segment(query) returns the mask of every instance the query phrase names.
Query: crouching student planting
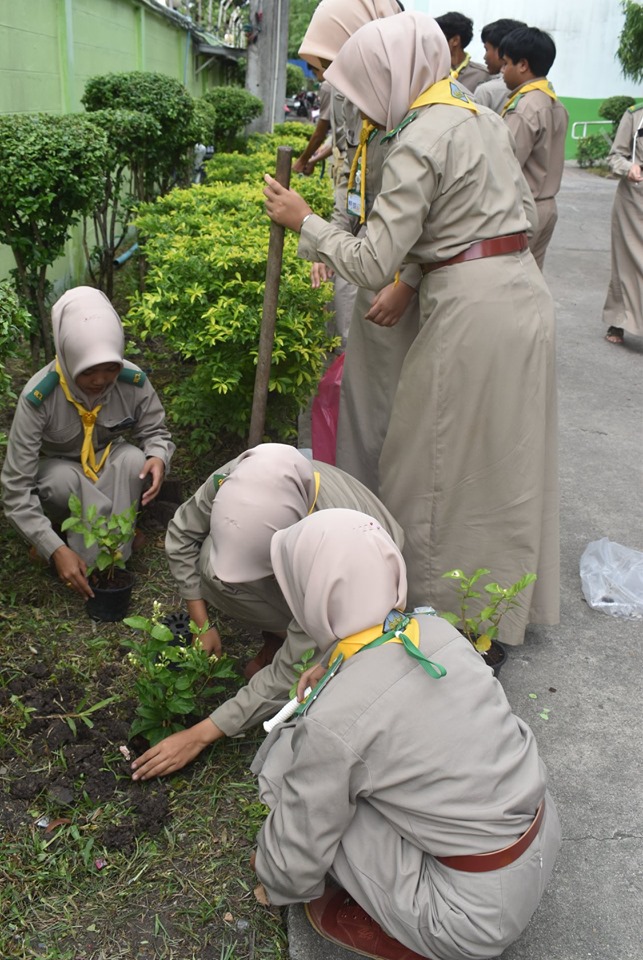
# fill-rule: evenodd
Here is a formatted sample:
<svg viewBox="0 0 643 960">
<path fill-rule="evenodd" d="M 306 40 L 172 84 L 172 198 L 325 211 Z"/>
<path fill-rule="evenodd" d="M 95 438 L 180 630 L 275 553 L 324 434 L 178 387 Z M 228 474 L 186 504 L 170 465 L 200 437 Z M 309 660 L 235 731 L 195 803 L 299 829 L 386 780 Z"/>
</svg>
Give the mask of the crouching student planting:
<svg viewBox="0 0 643 960">
<path fill-rule="evenodd" d="M 66 543 L 51 522 L 63 521 L 69 515 L 68 502 L 72 493 L 80 500 L 82 513 L 110 517 L 127 509 L 135 501 L 145 505 L 157 496 L 174 450 L 161 403 L 144 372 L 124 359 L 124 337 L 121 321 L 105 294 L 95 289 L 81 286 L 67 291 L 53 306 L 52 319 L 57 358 L 32 377 L 20 395 L 9 438 L 2 479 L 5 515 L 44 560 L 50 560 L 61 580 L 86 598 L 93 595 L 86 573 L 97 557 L 97 545 L 86 546 L 82 534 L 69 532 Z M 129 558 L 134 533 L 121 547 L 123 560 Z M 124 440 L 126 433 L 138 446 Z"/>
<path fill-rule="evenodd" d="M 547 775 L 530 728 L 512 713 L 502 688 L 468 641 L 443 619 L 423 613 L 405 615 L 406 569 L 399 550 L 374 518 L 354 512 L 329 509 L 274 534 L 270 552 L 276 579 L 295 617 L 327 657 L 328 668 L 303 675 L 299 689 L 334 670 L 331 679 L 317 685 L 296 718 L 273 731 L 254 761 L 262 800 L 272 809 L 259 835 L 254 867 L 273 904 L 307 902 L 308 917 L 322 934 L 370 956 L 471 960 L 496 957 L 525 929 L 542 896 L 561 843 L 556 807 L 547 789 Z"/>
</svg>

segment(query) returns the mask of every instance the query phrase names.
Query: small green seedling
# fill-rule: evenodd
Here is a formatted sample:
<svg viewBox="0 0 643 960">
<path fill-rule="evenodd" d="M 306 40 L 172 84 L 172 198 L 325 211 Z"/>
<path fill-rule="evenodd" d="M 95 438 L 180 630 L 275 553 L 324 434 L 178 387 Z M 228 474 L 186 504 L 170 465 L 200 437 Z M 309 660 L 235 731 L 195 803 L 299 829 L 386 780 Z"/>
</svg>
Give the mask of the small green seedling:
<svg viewBox="0 0 643 960">
<path fill-rule="evenodd" d="M 297 694 L 297 689 L 299 677 L 312 665 L 311 662 L 314 658 L 315 654 L 314 648 L 310 648 L 304 652 L 300 661 L 292 666 L 297 676 L 295 682 L 290 689 L 289 695 L 292 700 Z"/>
<path fill-rule="evenodd" d="M 487 652 L 498 633 L 498 626 L 503 616 L 513 607 L 518 606 L 517 595 L 537 579 L 537 575 L 532 573 L 526 574 L 509 587 L 504 588 L 495 582 L 485 585 L 483 589 L 486 594 L 487 603 L 479 613 L 472 614 L 470 601 L 479 599 L 484 595 L 473 587 L 483 576 L 490 575 L 491 571 L 486 568 L 479 568 L 468 578 L 460 568 L 445 572 L 441 577 L 455 581 L 458 587 L 460 608 L 459 613 L 441 612 L 440 615 L 459 630 L 471 643 L 479 653 Z"/>
<path fill-rule="evenodd" d="M 126 510 L 108 517 L 98 514 L 96 504 L 90 505 L 84 515 L 80 499 L 73 493 L 68 502 L 71 516 L 64 521 L 61 528 L 63 532 L 68 531 L 82 535 L 86 549 L 98 545 L 98 552 L 95 563 L 87 572 L 89 576 L 96 569 L 105 575 L 107 580 L 112 580 L 116 569 L 125 569 L 125 563 L 122 552 L 123 546 L 134 538 L 138 505 L 135 500 Z"/>
</svg>

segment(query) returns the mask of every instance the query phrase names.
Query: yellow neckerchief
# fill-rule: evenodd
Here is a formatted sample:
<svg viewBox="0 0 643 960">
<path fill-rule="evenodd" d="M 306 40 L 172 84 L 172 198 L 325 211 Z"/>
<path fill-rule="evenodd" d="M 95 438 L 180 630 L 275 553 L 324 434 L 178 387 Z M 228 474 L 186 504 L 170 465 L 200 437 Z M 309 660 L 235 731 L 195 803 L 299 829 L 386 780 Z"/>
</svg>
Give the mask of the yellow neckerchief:
<svg viewBox="0 0 643 960">
<path fill-rule="evenodd" d="M 321 477 L 319 472 L 315 471 L 314 473 L 315 487 L 315 494 L 313 502 L 308 512 L 308 515 L 312 514 L 317 502 L 320 486 Z"/>
<path fill-rule="evenodd" d="M 363 120 L 359 143 L 354 156 L 351 166 L 348 183 L 348 192 L 352 189 L 355 182 L 358 166 L 361 162 L 360 199 L 360 224 L 364 223 L 366 219 L 366 181 L 367 159 L 367 145 L 370 137 L 376 127 L 367 120 Z"/>
<path fill-rule="evenodd" d="M 89 411 L 73 398 L 57 358 L 56 359 L 56 372 L 58 373 L 60 385 L 67 400 L 76 408 L 82 421 L 84 431 L 84 435 L 81 453 L 81 464 L 85 475 L 94 482 L 99 479 L 98 475 L 108 456 L 111 446 L 111 442 L 106 448 L 99 463 L 97 463 L 92 438 L 95 423 L 102 404 Z"/>
<path fill-rule="evenodd" d="M 431 85 L 410 105 L 409 110 L 434 104 L 443 104 L 462 107 L 478 114 L 478 107 L 462 89 L 454 84 L 448 77 Z"/>
<path fill-rule="evenodd" d="M 456 81 L 459 77 L 460 73 L 467 67 L 471 59 L 471 55 L 468 53 L 466 53 L 464 59 L 457 68 L 452 68 L 450 72 L 450 77 Z"/>
<path fill-rule="evenodd" d="M 337 643 L 329 660 L 328 666 L 331 667 L 340 653 L 345 661 L 358 652 L 364 647 L 382 635 L 383 629 L 381 624 L 345 638 Z M 404 631 L 406 635 L 415 647 L 419 647 L 419 625 L 415 619 L 411 619 Z M 385 642 L 401 643 L 401 637 L 394 636 Z"/>
<path fill-rule="evenodd" d="M 513 104 L 518 97 L 533 90 L 540 90 L 546 94 L 554 101 L 558 99 L 552 84 L 546 77 L 526 84 L 515 90 L 503 106 L 501 114 L 503 117 Z"/>
</svg>

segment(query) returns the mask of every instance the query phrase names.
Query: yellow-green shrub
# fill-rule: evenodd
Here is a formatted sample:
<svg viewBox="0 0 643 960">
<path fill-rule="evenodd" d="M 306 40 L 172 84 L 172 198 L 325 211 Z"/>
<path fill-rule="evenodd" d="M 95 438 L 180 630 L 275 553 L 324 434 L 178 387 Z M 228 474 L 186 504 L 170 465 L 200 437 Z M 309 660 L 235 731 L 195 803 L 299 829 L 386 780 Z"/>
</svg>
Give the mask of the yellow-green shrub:
<svg viewBox="0 0 643 960">
<path fill-rule="evenodd" d="M 274 169 L 274 155 L 259 152 L 251 157 L 236 154 L 218 157 L 232 182 L 215 182 L 174 192 L 140 209 L 137 225 L 148 265 L 145 293 L 135 297 L 127 319 L 128 326 L 142 338 L 162 335 L 169 350 L 186 362 L 186 377 L 172 387 L 169 405 L 170 415 L 176 422 L 190 426 L 194 450 L 198 453 L 208 449 L 214 437 L 223 432 L 246 436 L 250 419 L 263 300 L 270 223 L 263 209 L 262 172 Z M 330 343 L 326 334 L 324 304 L 329 298 L 328 290 L 311 290 L 309 264 L 297 258 L 297 236 L 286 233 L 267 415 L 267 436 L 284 439 L 294 434 L 296 413 L 315 390 Z M 315 210 L 328 217 L 332 204 L 331 186 L 311 177 L 296 183 Z"/>
</svg>

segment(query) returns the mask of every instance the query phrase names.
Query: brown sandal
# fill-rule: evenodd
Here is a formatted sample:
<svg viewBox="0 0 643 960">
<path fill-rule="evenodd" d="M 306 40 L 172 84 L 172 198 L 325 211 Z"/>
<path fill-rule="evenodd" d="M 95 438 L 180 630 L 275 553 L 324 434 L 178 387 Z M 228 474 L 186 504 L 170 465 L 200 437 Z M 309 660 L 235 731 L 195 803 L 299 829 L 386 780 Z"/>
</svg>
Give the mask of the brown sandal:
<svg viewBox="0 0 643 960">
<path fill-rule="evenodd" d="M 609 326 L 605 338 L 609 342 L 615 344 L 624 344 L 624 329 L 616 326 Z"/>
</svg>

